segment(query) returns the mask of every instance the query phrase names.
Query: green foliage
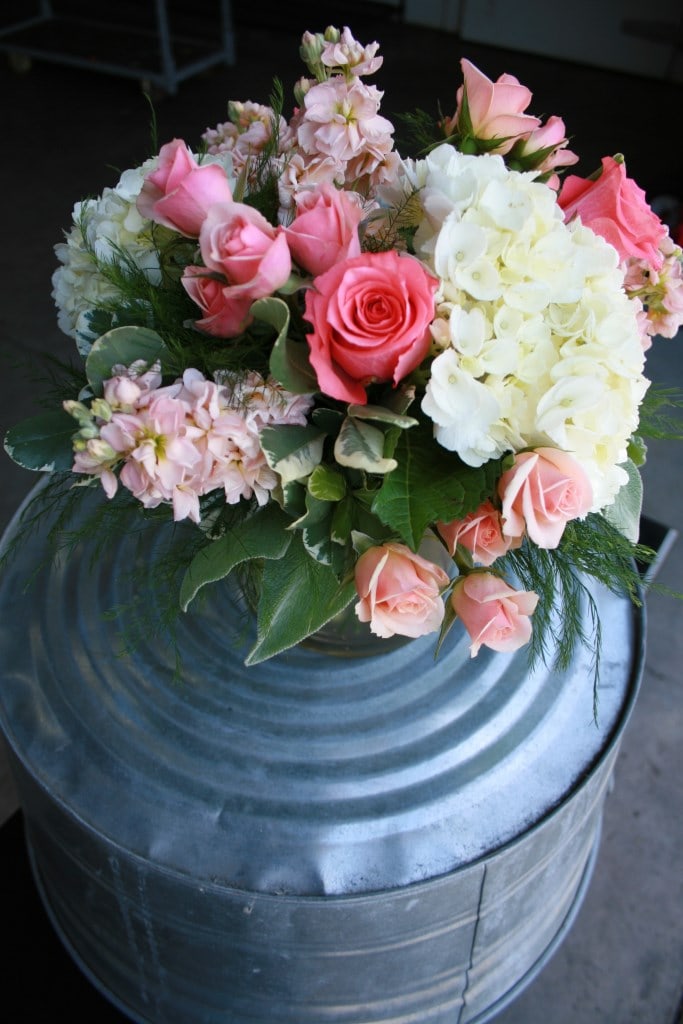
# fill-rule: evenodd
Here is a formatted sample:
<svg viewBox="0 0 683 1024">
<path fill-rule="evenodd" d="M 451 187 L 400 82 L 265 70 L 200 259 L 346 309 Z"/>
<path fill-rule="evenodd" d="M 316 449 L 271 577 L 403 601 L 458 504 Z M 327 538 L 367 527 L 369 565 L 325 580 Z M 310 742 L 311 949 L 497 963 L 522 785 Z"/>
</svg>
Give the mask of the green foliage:
<svg viewBox="0 0 683 1024">
<path fill-rule="evenodd" d="M 264 564 L 258 613 L 256 642 L 245 662 L 249 665 L 256 664 L 291 647 L 318 630 L 350 603 L 356 593 L 353 582 L 341 584 L 331 568 L 312 559 L 298 534 L 295 534 L 284 556 L 276 560 L 267 560 Z"/>
<path fill-rule="evenodd" d="M 93 345 L 85 360 L 86 375 L 94 395 L 101 395 L 104 381 L 112 377 L 112 369 L 116 364 L 128 366 L 137 360 L 143 360 L 149 368 L 158 360 L 162 367 L 167 357 L 167 350 L 162 338 L 154 331 L 143 327 L 127 326 L 113 329 L 98 339 Z"/>
<path fill-rule="evenodd" d="M 666 388 L 653 384 L 647 391 L 640 409 L 639 435 L 655 439 L 679 440 L 683 439 L 683 393 L 677 389 Z"/>
<path fill-rule="evenodd" d="M 7 431 L 4 442 L 5 451 L 18 464 L 27 469 L 42 472 L 50 473 L 70 470 L 73 463 L 73 449 L 72 440 L 76 427 L 74 419 L 60 408 L 53 411 L 43 413 L 25 420 Z"/>
<path fill-rule="evenodd" d="M 434 444 L 429 425 L 402 432 L 395 451 L 398 467 L 386 477 L 372 504 L 372 510 L 382 522 L 391 527 L 413 550 L 417 549 L 428 526 L 437 520 L 448 521 L 462 517 L 475 509 L 494 491 L 495 483 L 501 472 L 501 463 L 495 459 L 478 468 L 467 467 L 459 458 Z"/>
</svg>

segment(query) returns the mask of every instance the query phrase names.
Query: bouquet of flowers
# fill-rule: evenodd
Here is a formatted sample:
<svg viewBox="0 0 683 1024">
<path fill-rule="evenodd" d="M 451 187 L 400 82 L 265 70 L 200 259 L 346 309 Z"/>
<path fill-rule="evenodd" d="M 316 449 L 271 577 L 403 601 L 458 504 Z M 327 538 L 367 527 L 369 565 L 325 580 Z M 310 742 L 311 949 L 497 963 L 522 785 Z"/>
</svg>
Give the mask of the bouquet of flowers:
<svg viewBox="0 0 683 1024">
<path fill-rule="evenodd" d="M 646 394 L 645 353 L 654 334 L 673 336 L 683 321 L 682 254 L 617 155 L 588 178 L 559 176 L 575 162 L 559 116 L 542 121 L 526 112 L 532 94 L 510 74 L 492 82 L 466 59 L 453 117 L 432 120 L 420 112 L 406 118 L 421 146 L 417 158 L 402 158 L 393 146 L 394 126 L 378 112 L 382 93 L 364 80 L 381 66 L 377 43 L 361 46 L 347 28 L 304 35 L 300 51 L 309 73 L 296 84 L 294 113 L 286 120 L 282 87 L 276 82 L 270 105 L 231 101 L 226 122 L 206 131 L 196 152 L 176 138 L 98 197 L 77 204 L 53 280 L 60 327 L 74 338 L 83 363 L 80 382 L 62 406 L 10 430 L 5 447 L 17 462 L 78 484 L 100 486 L 113 505 L 136 506 L 155 528 L 185 519 L 196 525 L 179 586 L 178 605 L 185 610 L 201 588 L 247 568 L 259 572 L 257 638 L 248 663 L 261 661 L 308 637 L 353 601 L 357 617 L 380 637 L 438 634 L 437 644 L 458 617 L 471 637 L 471 649 L 544 651 L 550 634 L 565 651 L 584 636 L 577 608 L 586 595 L 585 575 L 637 597 L 636 548 L 644 429 L 662 400 Z M 436 537 L 446 560 L 430 556 L 422 543 Z M 559 627 L 553 609 L 559 595 L 564 611 Z"/>
</svg>

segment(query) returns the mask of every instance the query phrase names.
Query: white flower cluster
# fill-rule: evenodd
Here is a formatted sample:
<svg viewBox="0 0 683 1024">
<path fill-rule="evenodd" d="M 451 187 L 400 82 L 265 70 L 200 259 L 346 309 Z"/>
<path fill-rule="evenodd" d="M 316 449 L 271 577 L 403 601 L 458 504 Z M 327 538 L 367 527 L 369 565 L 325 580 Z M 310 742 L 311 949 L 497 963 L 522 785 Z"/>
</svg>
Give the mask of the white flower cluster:
<svg viewBox="0 0 683 1024">
<path fill-rule="evenodd" d="M 582 464 L 593 486 L 594 512 L 609 505 L 628 478 L 622 464 L 626 461 L 628 440 L 638 424 L 638 407 L 648 386 L 638 328 L 639 304 L 627 298 L 615 249 L 580 223 L 566 225 L 552 189 L 534 180 L 534 174 L 510 171 L 500 156 L 467 156 L 444 144 L 419 162 L 405 164 L 410 186 L 419 188 L 424 217 L 415 237 L 416 252 L 439 276 L 438 316 L 432 328 L 437 353 L 422 407 L 434 423 L 436 440 L 474 467 L 512 450 L 551 444 L 571 454 Z"/>
<path fill-rule="evenodd" d="M 53 296 L 58 309 L 59 328 L 75 339 L 82 354 L 86 355 L 96 337 L 90 330 L 86 314 L 118 295 L 118 290 L 98 269 L 96 259 L 111 261 L 117 249 L 124 249 L 139 268 L 145 271 L 154 284 L 161 283 L 157 256 L 152 244 L 150 225 L 137 211 L 136 204 L 146 173 L 153 169 L 155 159 L 146 162 L 142 167 L 125 171 L 114 188 L 105 188 L 100 197 L 76 203 L 72 216 L 73 225 L 64 242 L 54 247 L 61 265 L 52 275 Z"/>
</svg>

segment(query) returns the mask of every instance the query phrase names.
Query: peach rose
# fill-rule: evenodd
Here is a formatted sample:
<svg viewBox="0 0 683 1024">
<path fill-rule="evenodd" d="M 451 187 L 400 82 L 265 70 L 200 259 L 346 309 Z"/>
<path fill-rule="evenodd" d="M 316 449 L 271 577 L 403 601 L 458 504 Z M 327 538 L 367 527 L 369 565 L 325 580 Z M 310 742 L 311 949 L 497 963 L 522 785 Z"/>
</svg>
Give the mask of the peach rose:
<svg viewBox="0 0 683 1024">
<path fill-rule="evenodd" d="M 557 199 L 568 223 L 575 216 L 580 217 L 582 223 L 601 236 L 616 249 L 622 262 L 632 257 L 645 260 L 657 270 L 662 266 L 663 258 L 658 246 L 667 232 L 667 228 L 649 206 L 644 192 L 633 179 L 627 178 L 625 165 L 605 156 L 602 160 L 602 171 L 597 180 L 583 179 L 575 175 L 567 176 Z"/>
<path fill-rule="evenodd" d="M 514 651 L 528 642 L 531 637 L 532 628 L 529 616 L 534 612 L 539 598 L 534 592 L 516 591 L 496 575 L 486 572 L 474 572 L 457 581 L 451 596 L 452 607 L 463 623 L 472 641 L 470 648 L 471 656 L 477 656 L 481 645 L 500 652 Z"/>
<path fill-rule="evenodd" d="M 513 544 L 513 538 L 503 535 L 501 515 L 490 501 L 486 501 L 474 512 L 461 519 L 445 523 L 441 522 L 437 523 L 438 532 L 445 542 L 451 554 L 454 555 L 458 544 L 466 548 L 472 555 L 474 561 L 488 567 L 499 557 L 505 554 Z"/>
<path fill-rule="evenodd" d="M 369 549 L 360 556 L 355 566 L 355 583 L 360 600 L 354 607 L 360 622 L 369 622 L 371 632 L 386 639 L 396 634 L 414 638 L 438 630 L 444 617 L 444 607 L 440 592 L 450 581 L 443 569 L 398 543 L 389 542 Z"/>
<path fill-rule="evenodd" d="M 210 206 L 217 202 L 226 202 L 232 199 L 231 189 L 225 170 L 217 164 L 198 165 L 182 140 L 175 139 L 160 149 L 158 168 L 147 176 L 137 201 L 137 208 L 143 216 L 189 237 L 198 237 L 203 221 Z"/>
<path fill-rule="evenodd" d="M 592 487 L 585 472 L 578 462 L 565 452 L 549 447 L 515 455 L 513 467 L 502 475 L 498 484 L 498 492 L 502 501 L 503 535 L 513 538 L 521 538 L 525 533 L 539 547 L 548 549 L 557 547 L 568 521 L 586 516 L 592 506 Z"/>
<path fill-rule="evenodd" d="M 420 364 L 430 348 L 429 325 L 434 317 L 434 296 L 438 283 L 415 258 L 392 251 L 376 253 L 366 253 L 338 264 L 314 280 L 314 287 L 306 293 L 305 316 L 314 329 L 308 336 L 311 362 L 316 372 L 320 391 L 331 397 L 357 404 L 367 404 L 366 386 L 374 381 L 393 381 L 395 385 Z"/>
<path fill-rule="evenodd" d="M 322 274 L 341 261 L 361 254 L 358 228 L 363 215 L 360 205 L 345 192 L 338 190 L 333 184 L 324 184 L 316 190 L 305 190 L 294 196 L 297 208 L 296 218 L 285 231 L 290 250 L 295 261 L 306 271 L 315 276 Z"/>
<path fill-rule="evenodd" d="M 456 129 L 462 136 L 482 140 L 501 140 L 494 152 L 501 154 L 509 152 L 518 137 L 527 135 L 541 126 L 539 118 L 524 113 L 532 98 L 530 90 L 520 84 L 516 77 L 504 73 L 494 83 L 469 61 L 464 58 L 461 63 L 465 84 L 458 89 L 456 114 L 444 124 L 448 133 Z"/>
</svg>

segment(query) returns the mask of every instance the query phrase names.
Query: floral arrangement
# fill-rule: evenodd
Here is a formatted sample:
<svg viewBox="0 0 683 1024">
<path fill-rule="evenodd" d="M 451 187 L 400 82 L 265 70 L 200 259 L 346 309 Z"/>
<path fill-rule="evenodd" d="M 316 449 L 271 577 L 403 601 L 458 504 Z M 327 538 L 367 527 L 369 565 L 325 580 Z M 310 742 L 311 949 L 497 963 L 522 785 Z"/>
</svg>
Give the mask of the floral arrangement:
<svg viewBox="0 0 683 1024">
<path fill-rule="evenodd" d="M 471 637 L 471 649 L 544 651 L 550 634 L 564 653 L 584 636 L 578 606 L 586 598 L 585 575 L 637 597 L 636 546 L 645 429 L 656 420 L 663 398 L 648 394 L 644 355 L 654 335 L 673 336 L 683 321 L 682 254 L 617 155 L 589 177 L 561 176 L 575 161 L 559 116 L 542 121 L 526 112 L 533 95 L 510 74 L 493 82 L 465 59 L 453 116 L 434 120 L 419 112 L 405 118 L 421 147 L 416 158 L 402 158 L 394 147 L 394 126 L 379 113 L 382 93 L 365 81 L 381 64 L 377 43 L 361 46 L 348 30 L 330 29 L 303 37 L 301 53 L 309 73 L 296 84 L 294 112 L 287 121 L 279 83 L 269 105 L 231 101 L 226 122 L 206 131 L 196 153 L 177 138 L 97 198 L 77 203 L 53 279 L 60 327 L 74 338 L 83 363 L 80 382 L 59 408 L 10 430 L 6 450 L 24 466 L 51 471 L 69 486 L 100 486 L 113 505 L 134 506 L 153 526 L 186 520 L 196 525 L 180 580 L 179 606 L 185 610 L 202 587 L 248 568 L 259 572 L 258 636 L 248 662 L 258 662 L 306 638 L 353 601 L 357 617 L 380 637 L 444 634 L 458 617 Z M 426 537 L 438 538 L 444 558 L 433 558 L 422 545 Z M 559 626 L 552 611 L 559 596 L 564 610 Z"/>
</svg>

